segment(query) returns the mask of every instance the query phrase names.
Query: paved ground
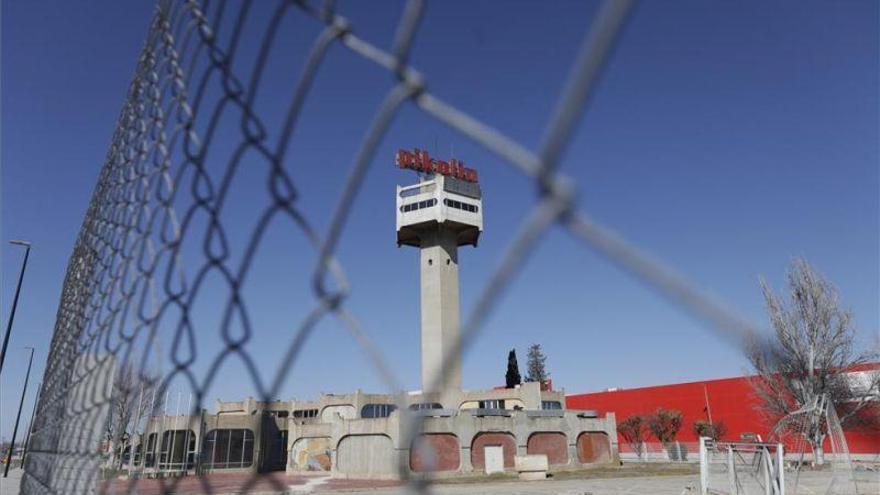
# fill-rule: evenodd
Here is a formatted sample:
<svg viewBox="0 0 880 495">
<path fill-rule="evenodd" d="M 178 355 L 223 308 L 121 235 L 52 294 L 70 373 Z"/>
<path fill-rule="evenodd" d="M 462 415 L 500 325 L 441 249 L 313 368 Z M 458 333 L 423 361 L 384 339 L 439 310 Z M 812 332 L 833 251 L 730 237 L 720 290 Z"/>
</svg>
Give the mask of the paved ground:
<svg viewBox="0 0 880 495">
<path fill-rule="evenodd" d="M 483 494 L 526 495 L 634 495 L 638 494 L 653 495 L 664 495 L 699 494 L 698 476 L 687 475 L 685 476 L 662 476 L 634 478 L 576 479 L 533 481 L 529 482 L 515 481 L 484 482 L 463 484 L 442 484 L 432 487 L 431 493 L 441 495 Z M 398 492 L 380 489 L 360 492 L 372 495 L 390 495 Z"/>
<path fill-rule="evenodd" d="M 463 495 L 467 494 L 510 495 L 693 495 L 699 494 L 699 478 L 697 474 L 673 474 L 638 476 L 636 472 L 624 469 L 615 473 L 609 471 L 576 473 L 567 478 L 525 482 L 514 479 L 438 483 L 431 487 L 430 493 L 438 495 Z M 388 495 L 405 493 L 399 483 L 386 481 L 332 479 L 326 476 L 296 477 L 286 476 L 282 472 L 254 479 L 244 474 L 216 474 L 207 479 L 200 480 L 193 477 L 181 479 L 173 489 L 167 480 L 140 480 L 136 486 L 138 495 L 155 495 L 171 492 L 177 495 L 194 495 L 203 493 L 226 494 L 242 493 L 245 482 L 252 481 L 249 489 L 256 493 L 267 494 L 344 493 L 375 495 Z M 829 473 L 808 473 L 800 475 L 797 495 L 826 494 Z M 859 494 L 880 494 L 880 473 L 862 473 Z M 127 482 L 115 481 L 109 493 L 126 493 Z M 793 482 L 787 491 L 789 495 L 794 495 Z M 789 484 L 795 480 L 788 478 Z"/>
<path fill-rule="evenodd" d="M 134 486 L 136 493 L 143 495 L 155 495 L 172 492 L 176 495 L 194 495 L 204 493 L 225 494 L 242 493 L 245 483 L 250 482 L 249 491 L 266 494 L 271 493 L 284 494 L 341 492 L 348 493 L 361 493 L 373 495 L 400 494 L 402 488 L 398 482 L 367 480 L 346 480 L 323 477 L 289 477 L 280 473 L 273 476 L 262 476 L 253 480 L 250 476 L 226 474 L 200 479 L 193 477 L 176 480 L 138 480 Z M 513 479 L 505 480 L 435 484 L 430 493 L 441 494 L 497 494 L 524 495 L 528 494 L 591 495 L 619 495 L 630 494 L 677 495 L 698 492 L 698 477 L 694 475 L 677 476 L 633 477 L 629 478 L 548 480 L 537 482 L 523 482 Z M 107 493 L 122 494 L 132 487 L 127 482 L 117 480 L 108 486 Z"/>
<path fill-rule="evenodd" d="M 446 482 L 433 485 L 429 493 L 440 495 L 463 495 L 468 494 L 511 495 L 695 495 L 699 493 L 698 474 L 681 474 L 669 473 L 662 475 L 637 476 L 639 469 L 623 469 L 616 471 L 597 471 L 568 474 L 566 478 L 527 482 L 514 479 Z M 107 494 L 136 493 L 140 495 L 158 495 L 168 493 L 179 495 L 195 495 L 207 493 L 227 495 L 244 493 L 272 494 L 340 493 L 374 495 L 388 495 L 406 493 L 398 483 L 390 481 L 332 479 L 326 476 L 287 476 L 283 473 L 272 473 L 255 478 L 243 473 L 220 473 L 202 478 L 190 477 L 171 480 L 138 480 L 132 485 L 127 480 L 116 480 L 104 486 Z M 799 476 L 797 495 L 826 494 L 830 473 L 806 472 Z M 864 494 L 880 494 L 880 472 L 859 472 L 859 493 Z M 0 478 L 0 495 L 17 495 L 22 471 L 14 468 L 7 479 Z M 786 480 L 789 485 L 788 495 L 793 495 L 794 479 L 790 474 Z"/>
<path fill-rule="evenodd" d="M 23 474 L 23 470 L 19 468 L 11 469 L 7 478 L 2 478 L 2 471 L 0 471 L 0 495 L 18 495 L 21 478 Z M 2 469 L 1 465 L 0 469 Z"/>
<path fill-rule="evenodd" d="M 235 494 L 240 493 L 273 494 L 368 490 L 399 487 L 400 483 L 396 481 L 332 479 L 328 476 L 288 476 L 283 471 L 255 476 L 244 473 L 215 473 L 208 476 L 198 477 L 192 476 L 181 478 L 127 480 L 115 480 L 106 484 L 104 493 L 110 495 L 132 493 L 143 495 L 158 495 L 168 493 L 179 495 L 199 495 L 205 493 L 218 494 Z"/>
<path fill-rule="evenodd" d="M 682 476 L 662 476 L 638 478 L 549 480 L 536 482 L 523 482 L 511 480 L 467 483 L 439 484 L 432 487 L 431 493 L 442 495 L 472 494 L 539 495 L 633 495 L 637 494 L 666 495 L 695 494 L 699 493 L 697 477 L 692 475 Z M 250 488 L 256 493 L 296 494 L 330 492 L 354 494 L 387 495 L 403 493 L 398 483 L 363 480 L 342 480 L 319 477 L 289 477 L 281 475 L 261 478 Z M 139 480 L 133 492 L 142 495 L 152 495 L 171 492 L 177 495 L 192 495 L 205 493 L 222 494 L 241 493 L 243 481 L 249 477 L 238 475 L 216 475 L 207 480 L 199 480 L 194 477 L 181 479 L 172 490 L 171 480 Z M 0 494 L 5 495 L 17 495 L 22 470 L 12 470 L 9 478 L 0 480 Z M 115 481 L 106 493 L 127 493 L 129 486 L 127 482 Z"/>
</svg>

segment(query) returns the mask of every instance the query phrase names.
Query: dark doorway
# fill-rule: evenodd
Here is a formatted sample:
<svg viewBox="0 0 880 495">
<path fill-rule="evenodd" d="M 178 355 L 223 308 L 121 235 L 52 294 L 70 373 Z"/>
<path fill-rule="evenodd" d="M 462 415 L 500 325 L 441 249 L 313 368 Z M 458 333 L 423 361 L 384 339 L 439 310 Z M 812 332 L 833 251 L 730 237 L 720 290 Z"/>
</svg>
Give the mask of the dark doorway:
<svg viewBox="0 0 880 495">
<path fill-rule="evenodd" d="M 287 459 L 287 448 L 288 432 L 286 428 L 287 415 L 273 414 L 274 411 L 266 411 L 263 415 L 262 421 L 261 442 L 261 459 L 259 472 L 280 471 L 286 469 Z"/>
</svg>

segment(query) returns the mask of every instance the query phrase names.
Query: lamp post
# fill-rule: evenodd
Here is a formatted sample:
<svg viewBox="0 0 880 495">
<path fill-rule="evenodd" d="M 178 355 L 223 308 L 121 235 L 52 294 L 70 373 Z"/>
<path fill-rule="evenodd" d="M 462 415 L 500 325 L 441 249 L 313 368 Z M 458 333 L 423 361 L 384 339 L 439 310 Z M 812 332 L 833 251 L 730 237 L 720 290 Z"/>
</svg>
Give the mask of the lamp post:
<svg viewBox="0 0 880 495">
<path fill-rule="evenodd" d="M 32 411 L 32 415 L 29 422 L 22 455 L 22 467 L 24 466 L 24 462 L 29 448 L 29 441 L 34 425 L 35 414 L 39 400 L 40 399 L 42 383 L 39 383 L 37 389 L 37 393 L 35 397 L 33 406 Z"/>
<path fill-rule="evenodd" d="M 13 451 L 23 405 L 26 393 L 34 352 L 34 347 L 24 347 L 31 351 L 23 389 L 17 416 L 14 427 L 11 441 L 7 455 L 5 468 L 4 469 L 4 478 L 8 477 L 9 468 L 11 464 Z"/>
<path fill-rule="evenodd" d="M 2 346 L 2 351 L 0 351 L 0 371 L 2 371 L 13 322 L 18 301 L 25 271 L 31 246 L 29 242 L 18 240 L 14 240 L 9 243 L 16 245 L 25 246 L 26 250 L 21 269 L 10 313 L 6 331 Z"/>
</svg>

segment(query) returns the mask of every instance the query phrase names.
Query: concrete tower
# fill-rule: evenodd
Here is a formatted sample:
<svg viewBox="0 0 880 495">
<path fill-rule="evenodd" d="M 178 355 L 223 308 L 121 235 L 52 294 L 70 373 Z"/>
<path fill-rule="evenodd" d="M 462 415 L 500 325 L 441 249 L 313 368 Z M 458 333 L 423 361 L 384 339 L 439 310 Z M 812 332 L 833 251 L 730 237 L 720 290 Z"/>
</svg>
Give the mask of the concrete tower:
<svg viewBox="0 0 880 495">
<path fill-rule="evenodd" d="M 458 264 L 458 245 L 476 245 L 482 230 L 482 206 L 480 189 L 476 181 L 436 174 L 414 185 L 397 188 L 397 244 L 420 248 L 421 339 L 422 392 L 441 392 L 461 389 L 461 368 L 459 355 L 446 358 L 454 347 L 460 332 L 460 302 Z M 442 384 L 435 386 L 445 358 L 450 360 L 450 372 Z"/>
</svg>

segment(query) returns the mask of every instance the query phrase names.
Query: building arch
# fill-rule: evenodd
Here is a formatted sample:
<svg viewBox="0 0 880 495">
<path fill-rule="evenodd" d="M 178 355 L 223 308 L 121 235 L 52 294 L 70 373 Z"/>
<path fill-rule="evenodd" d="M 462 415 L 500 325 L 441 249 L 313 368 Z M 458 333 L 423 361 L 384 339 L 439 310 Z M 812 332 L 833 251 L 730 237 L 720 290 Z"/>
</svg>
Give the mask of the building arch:
<svg viewBox="0 0 880 495">
<path fill-rule="evenodd" d="M 598 431 L 587 431 L 579 434 L 576 443 L 576 447 L 578 462 L 584 464 L 609 462 L 611 459 L 611 450 L 610 439 L 607 433 Z"/>
<path fill-rule="evenodd" d="M 337 445 L 336 460 L 336 469 L 341 473 L 353 476 L 382 477 L 392 477 L 396 472 L 396 456 L 391 438 L 384 434 L 358 434 L 342 436 Z"/>
<path fill-rule="evenodd" d="M 339 415 L 344 419 L 353 419 L 357 418 L 358 411 L 353 404 L 334 404 L 325 406 L 320 413 L 321 422 L 333 422 L 335 415 Z"/>
<path fill-rule="evenodd" d="M 424 433 L 415 437 L 411 445 L 409 463 L 411 471 L 420 472 L 457 471 L 461 463 L 459 438 L 454 433 Z"/>
<path fill-rule="evenodd" d="M 556 431 L 546 431 L 544 432 L 535 432 L 530 435 L 527 441 L 527 454 L 532 455 L 546 455 L 550 465 L 558 465 L 568 463 L 568 443 L 565 433 Z"/>
<path fill-rule="evenodd" d="M 309 471 L 330 471 L 332 466 L 331 459 L 332 442 L 330 437 L 301 437 L 296 439 L 291 448 L 289 457 L 291 466 L 294 470 Z"/>
<path fill-rule="evenodd" d="M 504 468 L 514 468 L 514 458 L 516 454 L 516 438 L 511 432 L 487 431 L 477 433 L 474 437 L 471 444 L 471 465 L 475 471 L 485 469 L 485 447 L 490 446 L 501 446 L 503 451 Z"/>
</svg>

